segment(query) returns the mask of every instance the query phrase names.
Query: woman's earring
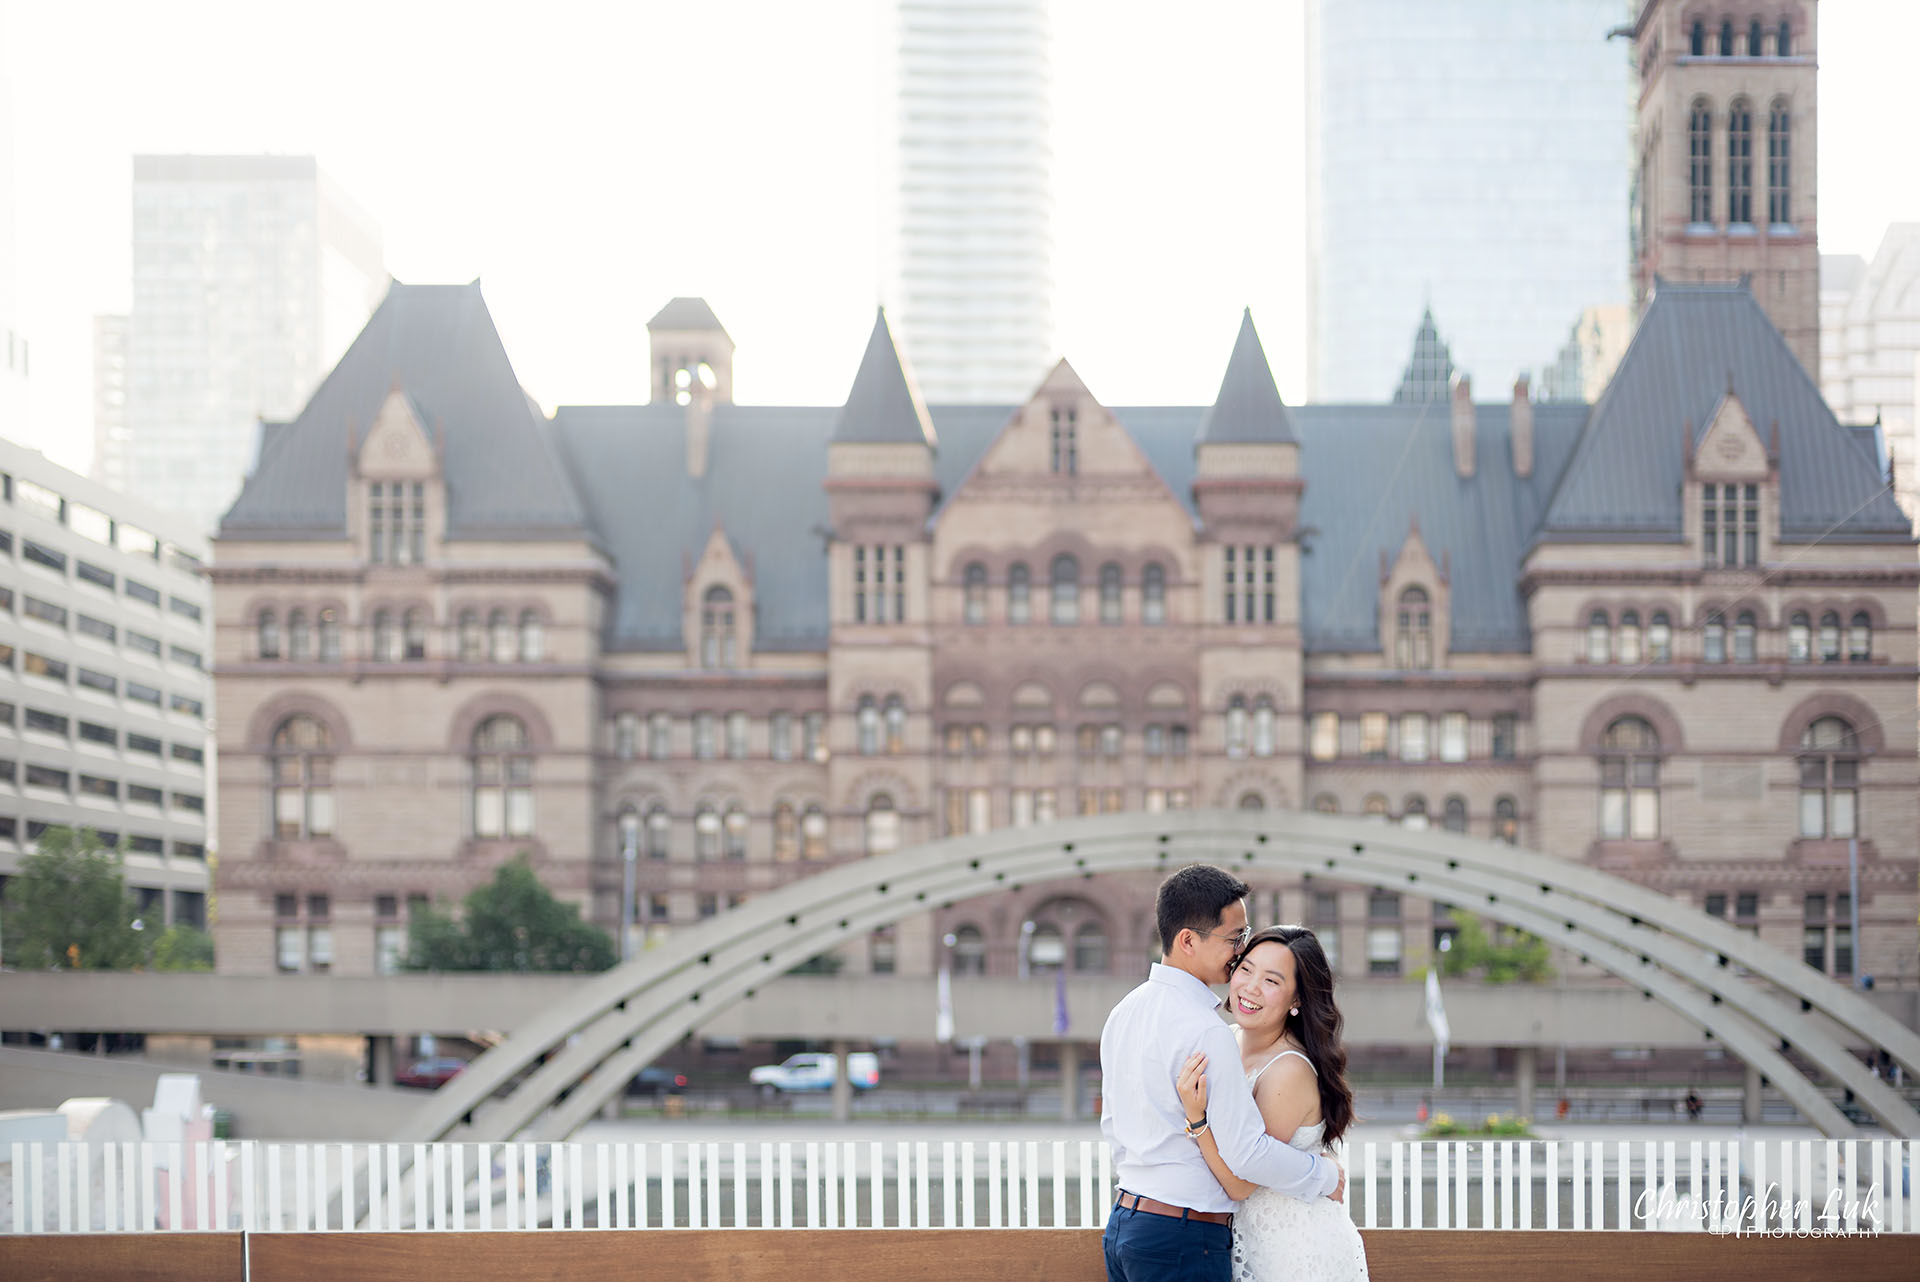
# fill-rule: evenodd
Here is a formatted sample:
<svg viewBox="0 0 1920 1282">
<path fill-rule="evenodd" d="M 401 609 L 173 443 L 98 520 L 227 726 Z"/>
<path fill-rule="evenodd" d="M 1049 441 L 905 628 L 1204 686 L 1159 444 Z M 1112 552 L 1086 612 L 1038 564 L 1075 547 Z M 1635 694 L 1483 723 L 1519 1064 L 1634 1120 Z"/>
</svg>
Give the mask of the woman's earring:
<svg viewBox="0 0 1920 1282">
<path fill-rule="evenodd" d="M 1290 1009 L 1290 1015 L 1294 1016 L 1298 1016 L 1300 1012 L 1299 1007 L 1296 1005 Z"/>
</svg>

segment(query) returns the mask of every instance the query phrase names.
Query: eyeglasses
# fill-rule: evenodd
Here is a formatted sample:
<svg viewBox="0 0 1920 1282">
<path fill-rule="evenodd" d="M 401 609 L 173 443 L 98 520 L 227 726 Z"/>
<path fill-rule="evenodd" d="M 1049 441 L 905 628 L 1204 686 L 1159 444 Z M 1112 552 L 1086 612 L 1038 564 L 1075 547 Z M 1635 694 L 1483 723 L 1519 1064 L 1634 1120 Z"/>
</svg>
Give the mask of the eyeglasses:
<svg viewBox="0 0 1920 1282">
<path fill-rule="evenodd" d="M 1236 949 L 1243 948 L 1254 933 L 1254 929 L 1250 924 L 1232 932 L 1231 936 Z M 1219 928 L 1212 930 L 1194 932 L 1202 937 L 1211 939 L 1220 937 Z"/>
</svg>

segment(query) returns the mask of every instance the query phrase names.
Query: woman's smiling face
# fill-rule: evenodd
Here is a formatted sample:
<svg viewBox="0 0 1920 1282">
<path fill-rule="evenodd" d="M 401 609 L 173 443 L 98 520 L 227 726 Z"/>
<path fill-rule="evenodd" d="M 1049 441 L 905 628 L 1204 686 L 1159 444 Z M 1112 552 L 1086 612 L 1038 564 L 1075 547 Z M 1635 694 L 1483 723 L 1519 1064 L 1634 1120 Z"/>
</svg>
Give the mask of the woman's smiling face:
<svg viewBox="0 0 1920 1282">
<path fill-rule="evenodd" d="M 1268 940 L 1254 946 L 1235 969 L 1229 980 L 1229 1010 L 1236 1022 L 1249 1029 L 1276 1027 L 1286 1016 L 1295 999 L 1295 959 L 1290 948 L 1276 940 Z"/>
</svg>

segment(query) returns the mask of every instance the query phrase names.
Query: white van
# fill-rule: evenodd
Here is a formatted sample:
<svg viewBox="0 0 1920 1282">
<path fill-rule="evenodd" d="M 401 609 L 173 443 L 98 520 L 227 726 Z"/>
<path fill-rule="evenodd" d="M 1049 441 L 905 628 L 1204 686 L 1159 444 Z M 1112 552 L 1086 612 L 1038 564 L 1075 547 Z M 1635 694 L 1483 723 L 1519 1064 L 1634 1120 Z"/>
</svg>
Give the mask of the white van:
<svg viewBox="0 0 1920 1282">
<path fill-rule="evenodd" d="M 779 1091 L 792 1092 L 823 1092 L 832 1089 L 835 1077 L 835 1056 L 828 1052 L 801 1052 L 793 1055 L 780 1064 L 754 1067 L 750 1072 L 750 1082 L 769 1095 Z M 849 1077 L 855 1090 L 869 1090 L 877 1086 L 880 1079 L 878 1054 L 870 1052 L 852 1052 L 847 1055 Z"/>
</svg>

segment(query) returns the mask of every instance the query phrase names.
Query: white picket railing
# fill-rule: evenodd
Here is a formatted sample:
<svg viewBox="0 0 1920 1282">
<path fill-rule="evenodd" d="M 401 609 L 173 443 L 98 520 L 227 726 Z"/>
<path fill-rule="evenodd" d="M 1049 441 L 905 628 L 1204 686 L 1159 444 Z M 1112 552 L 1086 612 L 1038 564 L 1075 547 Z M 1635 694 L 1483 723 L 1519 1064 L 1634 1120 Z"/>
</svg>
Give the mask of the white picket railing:
<svg viewBox="0 0 1920 1282">
<path fill-rule="evenodd" d="M 288 1144 L 260 1142 L 11 1144 L 11 1165 L 0 1173 L 0 1227 L 18 1233 L 181 1230 L 334 1231 L 686 1228 L 1102 1228 L 1115 1193 L 1110 1149 L 1100 1141 L 709 1142 L 676 1140 L 617 1143 Z M 1917 1147 L 1913 1141 L 1460 1141 L 1357 1143 L 1346 1151 L 1351 1216 L 1362 1227 L 1651 1230 L 1762 1233 L 1920 1233 L 1909 1184 Z"/>
</svg>

